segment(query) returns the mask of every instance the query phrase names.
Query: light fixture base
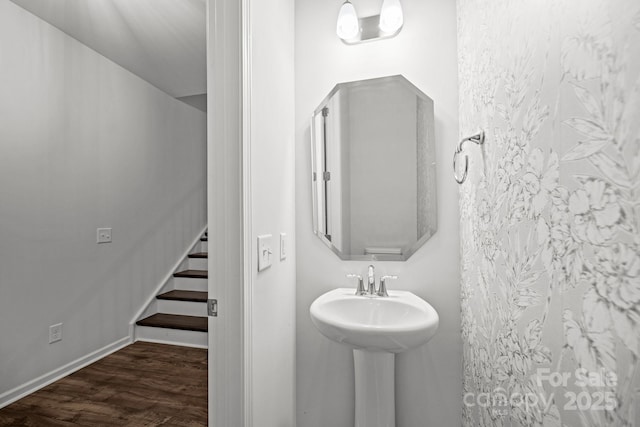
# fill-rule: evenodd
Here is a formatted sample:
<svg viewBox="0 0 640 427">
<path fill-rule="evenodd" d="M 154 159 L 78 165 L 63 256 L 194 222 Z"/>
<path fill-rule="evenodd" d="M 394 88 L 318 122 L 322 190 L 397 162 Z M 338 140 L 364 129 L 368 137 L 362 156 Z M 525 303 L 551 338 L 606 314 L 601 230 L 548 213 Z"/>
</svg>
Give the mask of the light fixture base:
<svg viewBox="0 0 640 427">
<path fill-rule="evenodd" d="M 392 33 L 383 32 L 379 27 L 380 19 L 380 15 L 368 16 L 370 17 L 359 18 L 360 31 L 356 37 L 349 39 L 340 39 L 346 44 L 350 45 L 391 38 L 397 35 L 402 30 L 402 26 Z"/>
</svg>

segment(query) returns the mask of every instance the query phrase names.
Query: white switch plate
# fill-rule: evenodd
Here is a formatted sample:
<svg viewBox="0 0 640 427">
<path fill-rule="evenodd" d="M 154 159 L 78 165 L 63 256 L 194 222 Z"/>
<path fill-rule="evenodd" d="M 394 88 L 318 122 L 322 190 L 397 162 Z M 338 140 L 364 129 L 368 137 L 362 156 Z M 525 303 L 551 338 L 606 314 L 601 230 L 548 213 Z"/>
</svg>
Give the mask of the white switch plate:
<svg viewBox="0 0 640 427">
<path fill-rule="evenodd" d="M 49 328 L 49 342 L 50 344 L 62 340 L 62 323 L 57 323 L 59 324 L 51 325 Z"/>
<path fill-rule="evenodd" d="M 97 243 L 111 243 L 112 241 L 112 229 L 110 228 L 98 228 L 97 231 Z"/>
<path fill-rule="evenodd" d="M 272 242 L 272 234 L 267 234 L 258 236 L 258 271 L 262 271 L 271 266 L 272 262 L 273 255 Z"/>
<path fill-rule="evenodd" d="M 280 233 L 280 260 L 282 260 L 286 259 L 287 255 L 287 242 L 286 233 Z"/>
</svg>

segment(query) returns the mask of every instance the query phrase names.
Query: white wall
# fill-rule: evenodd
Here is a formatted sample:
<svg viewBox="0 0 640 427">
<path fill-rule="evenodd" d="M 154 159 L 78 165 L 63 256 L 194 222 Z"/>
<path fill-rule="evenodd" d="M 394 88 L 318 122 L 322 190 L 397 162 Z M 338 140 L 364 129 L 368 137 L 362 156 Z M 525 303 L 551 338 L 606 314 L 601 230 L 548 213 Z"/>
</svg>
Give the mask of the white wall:
<svg viewBox="0 0 640 427">
<path fill-rule="evenodd" d="M 295 308 L 296 284 L 295 277 L 296 255 L 294 250 L 295 233 L 294 104 L 294 0 L 250 1 L 250 100 L 250 128 L 252 240 L 252 254 L 258 254 L 257 235 L 272 234 L 273 265 L 262 272 L 257 272 L 257 258 L 253 255 L 252 300 L 252 317 L 253 425 L 260 427 L 295 427 Z M 279 235 L 286 232 L 288 241 L 287 259 L 281 261 L 279 255 Z"/>
<path fill-rule="evenodd" d="M 461 425 L 461 355 L 458 232 L 458 190 L 451 174 L 451 155 L 458 138 L 458 107 L 455 2 L 448 0 L 404 0 L 405 26 L 397 38 L 354 46 L 346 46 L 335 36 L 335 24 L 340 2 L 319 2 L 315 0 L 297 0 L 296 5 L 296 144 L 297 316 L 297 427 L 349 427 L 354 424 L 353 365 L 351 351 L 319 335 L 309 319 L 308 308 L 316 297 L 335 287 L 351 285 L 343 276 L 350 272 L 364 272 L 368 262 L 342 262 L 312 232 L 309 131 L 309 116 L 337 82 L 401 74 L 434 100 L 437 144 L 438 232 L 406 262 L 375 262 L 378 273 L 398 274 L 401 278 L 390 286 L 409 290 L 429 301 L 440 313 L 440 327 L 436 336 L 425 346 L 397 357 L 397 419 L 399 427 L 452 426 Z M 379 8 L 379 2 L 358 1 L 356 6 Z"/>
<path fill-rule="evenodd" d="M 205 114 L 170 97 L 7 0 L 1 0 L 0 11 L 0 403 L 6 392 L 128 335 L 128 325 L 133 315 L 205 224 Z M 96 245 L 96 227 L 113 227 L 113 244 Z M 48 345 L 48 326 L 63 321 L 63 341 Z"/>
</svg>

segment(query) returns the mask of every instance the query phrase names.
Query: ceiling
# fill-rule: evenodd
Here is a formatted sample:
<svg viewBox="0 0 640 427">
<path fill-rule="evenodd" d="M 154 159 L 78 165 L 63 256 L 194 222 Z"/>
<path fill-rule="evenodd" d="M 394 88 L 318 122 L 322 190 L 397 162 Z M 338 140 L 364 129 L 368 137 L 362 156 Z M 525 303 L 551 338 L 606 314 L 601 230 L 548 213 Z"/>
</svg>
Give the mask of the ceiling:
<svg viewBox="0 0 640 427">
<path fill-rule="evenodd" d="M 15 3 L 128 70 L 175 98 L 193 99 L 193 95 L 206 94 L 206 0 L 11 0 Z"/>
</svg>

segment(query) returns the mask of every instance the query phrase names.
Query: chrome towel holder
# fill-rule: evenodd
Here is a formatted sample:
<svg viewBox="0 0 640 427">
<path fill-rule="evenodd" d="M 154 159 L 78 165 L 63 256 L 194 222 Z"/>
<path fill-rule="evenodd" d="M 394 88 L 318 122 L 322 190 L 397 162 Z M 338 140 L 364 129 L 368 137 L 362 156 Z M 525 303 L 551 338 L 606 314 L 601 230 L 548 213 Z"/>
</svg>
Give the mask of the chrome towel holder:
<svg viewBox="0 0 640 427">
<path fill-rule="evenodd" d="M 453 160 L 453 164 L 454 178 L 458 184 L 464 183 L 467 177 L 468 171 L 468 157 L 465 153 L 465 160 L 464 171 L 462 176 L 460 179 L 457 175 L 457 159 L 458 155 L 462 152 L 463 145 L 466 141 L 470 141 L 480 145 L 484 144 L 485 138 L 485 134 L 483 130 L 473 135 L 465 138 L 460 141 L 455 150 Z"/>
</svg>

